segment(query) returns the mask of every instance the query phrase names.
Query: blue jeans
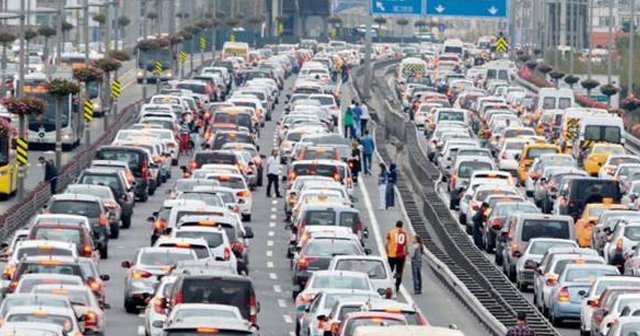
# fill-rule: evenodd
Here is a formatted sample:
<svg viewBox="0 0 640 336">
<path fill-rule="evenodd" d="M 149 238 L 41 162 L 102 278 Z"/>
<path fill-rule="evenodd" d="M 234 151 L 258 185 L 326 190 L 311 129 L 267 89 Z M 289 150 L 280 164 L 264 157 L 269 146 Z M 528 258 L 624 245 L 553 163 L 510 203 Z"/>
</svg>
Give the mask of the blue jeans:
<svg viewBox="0 0 640 336">
<path fill-rule="evenodd" d="M 414 292 L 421 292 L 422 285 L 421 270 L 421 265 L 414 262 L 412 262 L 411 265 L 413 284 L 414 288 Z"/>
<path fill-rule="evenodd" d="M 364 159 L 363 162 L 363 174 L 370 174 L 370 172 L 372 161 L 372 154 L 365 154 L 367 153 L 363 154 Z"/>
</svg>

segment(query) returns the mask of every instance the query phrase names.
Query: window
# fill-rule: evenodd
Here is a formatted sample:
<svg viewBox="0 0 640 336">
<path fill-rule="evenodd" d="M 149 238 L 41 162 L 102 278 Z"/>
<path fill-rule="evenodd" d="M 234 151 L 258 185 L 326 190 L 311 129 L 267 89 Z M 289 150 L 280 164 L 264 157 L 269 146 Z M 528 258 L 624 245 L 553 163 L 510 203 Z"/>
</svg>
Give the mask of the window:
<svg viewBox="0 0 640 336">
<path fill-rule="evenodd" d="M 0 165 L 4 165 L 8 164 L 9 160 L 10 147 L 9 144 L 9 138 L 7 137 L 4 137 L 0 138 Z"/>
<path fill-rule="evenodd" d="M 543 104 L 542 108 L 545 109 L 554 109 L 555 107 L 556 100 L 555 97 L 545 97 L 543 100 Z"/>
<path fill-rule="evenodd" d="M 604 141 L 612 143 L 620 143 L 621 139 L 621 132 L 620 127 L 614 126 L 607 126 L 592 125 L 585 127 L 585 134 L 584 136 L 585 140 L 589 140 Z"/>
</svg>

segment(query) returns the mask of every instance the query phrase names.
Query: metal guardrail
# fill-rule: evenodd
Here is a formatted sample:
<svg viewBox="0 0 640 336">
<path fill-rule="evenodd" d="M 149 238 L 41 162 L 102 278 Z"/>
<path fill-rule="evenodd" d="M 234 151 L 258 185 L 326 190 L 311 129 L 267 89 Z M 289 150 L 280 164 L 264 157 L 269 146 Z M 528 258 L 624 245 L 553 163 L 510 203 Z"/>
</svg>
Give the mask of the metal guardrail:
<svg viewBox="0 0 640 336">
<path fill-rule="evenodd" d="M 418 135 L 414 125 L 405 119 L 404 114 L 396 113 L 391 105 L 375 112 L 380 120 L 384 120 L 385 131 L 397 137 L 406 147 L 409 159 L 409 164 L 424 193 L 421 197 L 425 205 L 420 211 L 412 198 L 414 194 L 403 177 L 399 178 L 398 189 L 403 198 L 407 214 L 416 233 L 421 236 L 427 248 L 458 280 L 450 279 L 446 283 L 462 283 L 475 299 L 466 298 L 463 291 L 456 291 L 460 298 L 483 322 L 488 321 L 482 313 L 488 311 L 503 327 L 515 325 L 516 312 L 522 311 L 527 313 L 529 325 L 534 329 L 537 335 L 560 335 L 537 310 L 522 295 L 511 283 L 470 241 L 451 214 L 436 191 L 436 184 L 440 177 L 438 169 L 427 160 L 419 145 Z M 503 328 L 488 322 L 484 324 L 496 334 L 503 333 Z M 448 246 L 444 250 L 435 242 L 427 228 L 428 224 L 444 247 Z M 390 65 L 394 62 L 385 61 L 374 64 L 375 70 Z M 383 149 L 380 154 L 386 162 L 392 159 Z M 372 83 L 372 86 L 384 91 L 384 83 Z M 377 133 L 376 140 L 380 143 L 384 143 L 384 137 Z M 474 306 L 478 301 L 484 309 Z M 360 75 L 361 69 L 355 73 Z M 444 271 L 441 276 L 447 276 Z M 379 92 L 382 97 L 386 95 Z"/>
<path fill-rule="evenodd" d="M 634 154 L 640 154 L 640 139 L 624 131 L 623 136 L 625 142 L 625 146 L 628 150 Z M 526 80 L 522 78 L 518 75 L 516 75 L 516 82 L 517 84 L 534 93 L 538 93 L 539 88 L 534 85 Z"/>
<path fill-rule="evenodd" d="M 102 146 L 109 144 L 115 137 L 117 132 L 134 121 L 138 113 L 142 100 L 138 100 L 122 109 L 120 113 L 116 115 L 115 120 L 111 121 L 109 128 L 87 148 L 74 155 L 69 162 L 60 168 L 57 185 L 56 186 L 57 192 L 64 190 L 85 169 L 89 167 L 90 163 L 95 157 L 97 150 Z M 3 241 L 10 237 L 16 230 L 27 225 L 30 219 L 41 211 L 48 202 L 51 196 L 51 188 L 49 182 L 40 182 L 34 189 L 26 194 L 23 201 L 14 205 L 6 210 L 4 214 L 0 214 L 0 241 Z M 201 64 L 196 70 L 203 66 Z"/>
</svg>

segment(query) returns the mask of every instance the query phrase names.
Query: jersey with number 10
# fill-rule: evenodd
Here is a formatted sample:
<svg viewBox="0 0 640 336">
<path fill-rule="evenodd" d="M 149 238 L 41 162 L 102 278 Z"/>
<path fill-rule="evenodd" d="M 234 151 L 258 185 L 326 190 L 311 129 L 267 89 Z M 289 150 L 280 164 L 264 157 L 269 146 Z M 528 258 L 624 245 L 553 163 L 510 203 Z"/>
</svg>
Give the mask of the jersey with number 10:
<svg viewBox="0 0 640 336">
<path fill-rule="evenodd" d="M 408 241 L 408 235 L 403 229 L 399 228 L 395 228 L 387 234 L 387 249 L 388 257 L 393 258 L 402 257 L 406 257 L 406 249 Z"/>
</svg>

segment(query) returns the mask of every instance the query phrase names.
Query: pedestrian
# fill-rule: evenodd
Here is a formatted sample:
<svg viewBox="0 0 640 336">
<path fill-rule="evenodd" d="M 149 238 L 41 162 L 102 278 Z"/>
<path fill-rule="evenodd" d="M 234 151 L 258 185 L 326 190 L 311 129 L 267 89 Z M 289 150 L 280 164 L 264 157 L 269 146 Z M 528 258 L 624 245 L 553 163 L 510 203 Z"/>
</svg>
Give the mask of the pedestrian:
<svg viewBox="0 0 640 336">
<path fill-rule="evenodd" d="M 44 166 L 44 182 L 50 182 L 51 194 L 56 194 L 57 187 L 58 173 L 58 169 L 55 164 L 53 160 L 51 159 L 47 161 L 44 157 L 40 156 L 38 160 L 39 160 L 40 164 Z"/>
<path fill-rule="evenodd" d="M 345 83 L 348 81 L 349 77 L 349 68 L 348 63 L 347 65 L 346 62 L 342 64 L 341 69 L 342 78 L 342 82 Z"/>
<path fill-rule="evenodd" d="M 358 182 L 358 176 L 361 169 L 361 165 L 360 160 L 361 162 L 361 156 L 359 147 L 357 142 L 355 140 L 352 144 L 351 156 L 348 163 L 350 168 L 353 182 L 356 183 Z"/>
<path fill-rule="evenodd" d="M 346 111 L 345 111 L 343 123 L 344 123 L 344 134 L 345 138 L 354 138 L 354 124 L 353 109 L 349 106 Z"/>
<path fill-rule="evenodd" d="M 361 137 L 362 133 L 360 129 L 361 123 L 362 110 L 359 103 L 355 101 L 355 105 L 352 111 L 353 113 L 354 127 L 354 131 L 355 131 L 354 135 L 359 134 Z"/>
<path fill-rule="evenodd" d="M 386 194 L 387 186 L 388 172 L 385 164 L 381 162 L 379 165 L 380 171 L 378 177 L 379 199 L 379 205 L 378 209 L 381 210 L 385 210 L 386 208 Z"/>
<path fill-rule="evenodd" d="M 473 240 L 475 245 L 480 249 L 484 249 L 483 238 L 484 225 L 485 217 L 485 213 L 489 207 L 489 203 L 483 202 L 479 210 L 475 213 L 472 219 L 473 227 Z"/>
<path fill-rule="evenodd" d="M 390 163 L 387 179 L 386 191 L 385 200 L 386 209 L 391 208 L 395 206 L 395 186 L 397 182 L 397 171 L 395 163 Z"/>
<path fill-rule="evenodd" d="M 420 236 L 417 235 L 413 237 L 413 242 L 410 248 L 411 264 L 412 275 L 414 290 L 415 295 L 421 294 L 422 283 L 421 270 L 422 259 L 423 249 L 423 244 L 422 240 Z"/>
<path fill-rule="evenodd" d="M 386 246 L 388 261 L 392 272 L 394 273 L 396 292 L 398 292 L 402 279 L 402 275 L 407 253 L 408 255 L 408 239 L 409 237 L 407 233 L 403 228 L 403 222 L 399 220 L 395 223 L 395 228 L 388 232 L 386 238 Z"/>
<path fill-rule="evenodd" d="M 535 333 L 527 323 L 526 313 L 521 311 L 517 313 L 516 320 L 516 325 L 512 326 L 507 332 L 506 336 L 535 336 Z"/>
<path fill-rule="evenodd" d="M 266 190 L 266 196 L 271 198 L 271 188 L 273 184 L 276 197 L 281 198 L 279 187 L 279 171 L 280 159 L 278 155 L 278 150 L 273 148 L 271 155 L 267 161 L 267 172 L 268 184 Z"/>
<path fill-rule="evenodd" d="M 369 134 L 369 130 L 364 130 L 364 136 L 360 140 L 363 150 L 363 159 L 362 163 L 363 169 L 363 174 L 371 176 L 372 162 L 372 156 L 375 150 L 375 142 Z"/>
<path fill-rule="evenodd" d="M 624 249 L 624 243 L 622 239 L 618 239 L 616 242 L 616 246 L 614 250 L 611 254 L 611 257 L 610 264 L 617 267 L 619 269 L 620 273 L 620 274 L 624 274 L 624 266 L 626 261 L 626 257 Z"/>
<path fill-rule="evenodd" d="M 360 125 L 361 134 L 364 134 L 365 131 L 367 131 L 367 126 L 368 122 L 370 119 L 370 114 L 369 109 L 366 103 L 364 101 L 360 107 L 362 112 L 361 115 L 360 119 L 361 127 Z"/>
</svg>

